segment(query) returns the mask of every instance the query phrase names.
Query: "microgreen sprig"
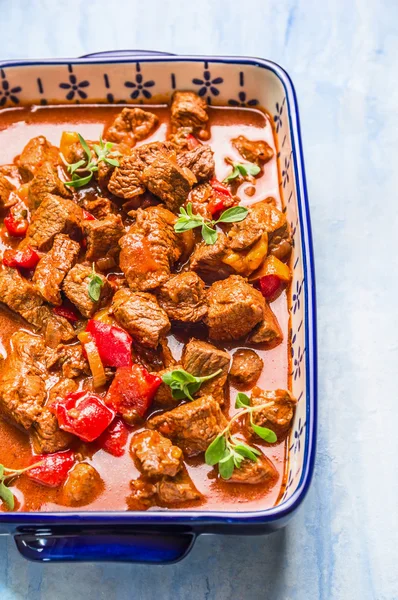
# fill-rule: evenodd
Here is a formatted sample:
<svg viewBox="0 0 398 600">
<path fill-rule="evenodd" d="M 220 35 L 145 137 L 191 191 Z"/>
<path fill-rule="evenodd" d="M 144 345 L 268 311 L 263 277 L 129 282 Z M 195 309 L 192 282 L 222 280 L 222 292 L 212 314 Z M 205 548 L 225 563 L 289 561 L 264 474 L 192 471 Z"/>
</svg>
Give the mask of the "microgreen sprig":
<svg viewBox="0 0 398 600">
<path fill-rule="evenodd" d="M 253 163 L 232 163 L 232 167 L 233 169 L 231 173 L 222 182 L 227 183 L 240 177 L 255 176 L 261 171 L 260 167 Z"/>
<path fill-rule="evenodd" d="M 248 213 L 248 209 L 241 206 L 237 206 L 229 208 L 222 212 L 218 220 L 213 220 L 208 219 L 198 214 L 193 214 L 192 209 L 192 203 L 188 203 L 186 209 L 184 207 L 180 207 L 180 215 L 174 226 L 174 229 L 178 234 L 201 226 L 201 234 L 206 244 L 213 245 L 217 240 L 217 231 L 213 228 L 219 223 L 230 223 L 239 222 L 245 219 Z"/>
<path fill-rule="evenodd" d="M 261 405 L 250 407 L 250 400 L 246 394 L 240 393 L 237 395 L 235 407 L 243 409 L 232 417 L 225 429 L 218 435 L 208 447 L 205 454 L 205 463 L 211 466 L 218 464 L 218 469 L 221 477 L 226 480 L 231 478 L 235 468 L 241 468 L 243 460 L 246 459 L 256 462 L 261 454 L 256 448 L 250 446 L 235 436 L 231 434 L 231 428 L 232 424 L 246 414 L 250 414 L 250 423 L 253 430 L 262 439 L 270 443 L 277 441 L 277 437 L 274 432 L 267 428 L 261 427 L 254 424 L 252 418 L 252 413 L 273 406 L 274 402 L 269 402 Z"/>
<path fill-rule="evenodd" d="M 163 382 L 170 387 L 174 399 L 180 400 L 186 398 L 193 401 L 193 396 L 200 388 L 203 382 L 210 380 L 220 374 L 222 370 L 220 369 L 212 374 L 205 376 L 197 377 L 182 369 L 177 369 L 165 374 L 161 377 Z"/>
<path fill-rule="evenodd" d="M 90 299 L 94 302 L 98 302 L 100 298 L 101 292 L 102 286 L 103 288 L 104 283 L 102 279 L 96 272 L 94 262 L 92 265 L 92 271 L 89 277 L 90 278 L 88 286 L 88 295 Z"/>
<path fill-rule="evenodd" d="M 15 506 L 15 500 L 14 496 L 12 492 L 6 484 L 6 480 L 10 481 L 13 479 L 35 467 L 42 465 L 42 461 L 22 469 L 13 469 L 7 468 L 2 464 L 0 464 L 0 498 L 7 506 L 11 510 L 13 510 Z"/>
<path fill-rule="evenodd" d="M 120 152 L 113 152 L 112 149 L 114 145 L 112 142 L 104 142 L 100 135 L 99 144 L 93 144 L 94 151 L 94 155 L 85 139 L 78 133 L 79 140 L 86 155 L 86 159 L 82 159 L 72 164 L 66 162 L 67 170 L 72 177 L 71 181 L 65 182 L 65 185 L 76 188 L 81 187 L 89 183 L 93 176 L 94 172 L 98 171 L 98 165 L 101 161 L 115 167 L 119 166 L 119 162 L 114 158 L 120 154 Z M 87 176 L 79 176 L 79 174 L 88 172 Z"/>
</svg>

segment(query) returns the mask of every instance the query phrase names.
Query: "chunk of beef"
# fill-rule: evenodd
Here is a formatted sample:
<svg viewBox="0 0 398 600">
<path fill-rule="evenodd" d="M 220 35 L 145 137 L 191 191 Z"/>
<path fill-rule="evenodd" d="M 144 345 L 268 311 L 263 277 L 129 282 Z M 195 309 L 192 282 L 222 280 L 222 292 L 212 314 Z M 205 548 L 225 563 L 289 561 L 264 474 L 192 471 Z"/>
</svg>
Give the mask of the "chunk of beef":
<svg viewBox="0 0 398 600">
<path fill-rule="evenodd" d="M 25 246 L 29 245 L 45 252 L 51 248 L 54 238 L 57 234 L 64 233 L 74 238 L 80 237 L 83 218 L 83 214 L 82 210 L 77 204 L 70 200 L 53 195 L 48 194 L 41 203 L 39 207 L 34 214 L 27 231 L 27 235 L 22 245 Z"/>
<path fill-rule="evenodd" d="M 128 289 L 124 288 L 115 293 L 112 304 L 112 311 L 116 319 L 132 336 L 136 340 L 145 346 L 156 348 L 160 340 L 170 329 L 170 322 L 165 312 L 159 305 L 155 296 L 147 293 L 139 292 L 134 292 Z"/>
<path fill-rule="evenodd" d="M 101 197 L 94 199 L 85 199 L 83 202 L 83 208 L 87 211 L 97 219 L 104 219 L 110 215 L 114 213 L 116 208 L 113 202 L 108 199 Z"/>
<path fill-rule="evenodd" d="M 256 383 L 260 376 L 264 365 L 263 361 L 254 350 L 243 348 L 245 349 L 239 349 L 234 353 L 231 368 L 229 374 L 231 382 L 237 389 L 244 390 L 248 390 Z"/>
<path fill-rule="evenodd" d="M 145 166 L 150 166 L 154 161 L 158 159 L 160 155 L 164 155 L 170 157 L 175 157 L 175 150 L 173 144 L 167 141 L 156 141 L 150 143 L 139 146 L 136 150 L 138 156 Z"/>
<path fill-rule="evenodd" d="M 270 460 L 262 454 L 258 458 L 256 462 L 246 459 L 241 464 L 241 468 L 235 468 L 231 478 L 225 481 L 229 483 L 252 484 L 256 484 L 268 482 L 270 488 L 274 486 L 278 479 L 278 472 Z"/>
<path fill-rule="evenodd" d="M 62 341 L 69 341 L 75 337 L 75 333 L 72 326 L 65 318 L 54 315 L 48 306 L 43 305 L 43 299 L 33 284 L 21 276 L 17 269 L 6 267 L 0 268 L 0 301 L 7 305 L 10 309 L 21 315 L 24 319 L 30 323 L 40 332 L 44 333 L 47 345 L 55 347 Z"/>
<path fill-rule="evenodd" d="M 152 429 L 156 429 L 163 435 L 169 438 L 182 448 L 184 452 L 187 456 L 194 456 L 206 450 L 209 445 L 215 438 L 225 427 L 227 422 L 223 414 L 217 401 L 210 396 L 203 396 L 203 397 L 179 406 L 172 410 L 156 416 L 148 420 L 147 425 Z"/>
<path fill-rule="evenodd" d="M 129 155 L 122 157 L 119 163 L 119 167 L 116 167 L 112 174 L 109 181 L 108 188 L 111 193 L 118 197 L 126 199 L 131 199 L 144 193 L 145 188 L 142 182 L 142 173 L 145 167 L 145 165 L 139 157 L 138 153 L 135 151 Z"/>
<path fill-rule="evenodd" d="M 207 305 L 205 288 L 205 284 L 196 273 L 188 271 L 177 274 L 166 281 L 160 288 L 158 296 L 158 300 L 160 305 L 166 312 L 170 319 L 183 322 L 197 322 L 203 319 L 207 313 Z"/>
<path fill-rule="evenodd" d="M 184 167 L 190 170 L 199 182 L 207 180 L 214 176 L 215 166 L 213 151 L 209 145 L 200 145 L 193 149 L 178 155 L 177 160 L 178 165 L 182 168 Z"/>
<path fill-rule="evenodd" d="M 209 335 L 212 339 L 219 340 L 228 340 L 239 339 L 247 334 L 264 318 L 265 310 L 265 301 L 261 293 L 250 285 L 246 280 L 237 275 L 232 275 L 224 281 L 218 281 L 212 284 L 208 291 L 208 302 L 209 306 L 206 321 L 209 328 Z"/>
<path fill-rule="evenodd" d="M 37 209 L 47 194 L 52 194 L 66 198 L 72 198 L 73 194 L 61 180 L 58 175 L 56 168 L 50 161 L 45 162 L 37 168 L 33 179 L 29 185 L 28 196 L 29 204 L 32 209 Z"/>
<path fill-rule="evenodd" d="M 179 127 L 176 132 L 170 135 L 168 139 L 173 145 L 177 153 L 184 152 L 188 151 L 192 149 L 192 142 L 189 140 L 192 140 L 192 127 Z"/>
<path fill-rule="evenodd" d="M 66 235 L 59 234 L 54 237 L 54 242 L 51 250 L 41 258 L 36 268 L 33 279 L 36 288 L 44 299 L 51 304 L 58 306 L 62 304 L 62 300 L 60 292 L 60 288 L 65 276 L 72 267 L 76 261 L 80 251 L 80 245 L 76 242 L 72 240 Z"/>
<path fill-rule="evenodd" d="M 192 172 L 186 167 L 181 167 L 173 160 L 164 154 L 160 153 L 158 157 L 148 166 L 142 171 L 142 181 L 149 191 L 162 200 L 170 210 L 177 212 L 179 208 L 186 200 L 193 184 L 196 183 L 196 179 Z"/>
<path fill-rule="evenodd" d="M 193 187 L 188 197 L 187 202 L 192 204 L 192 210 L 193 214 L 198 214 L 208 219 L 212 219 L 213 216 L 208 206 L 210 201 L 213 197 L 214 190 L 210 184 L 206 182 L 203 182 Z"/>
<path fill-rule="evenodd" d="M 37 170 L 42 164 L 48 161 L 54 164 L 58 163 L 58 150 L 43 136 L 38 136 L 30 140 L 24 148 L 17 160 L 17 166 L 24 182 L 30 181 L 34 177 Z"/>
<path fill-rule="evenodd" d="M 264 391 L 257 387 L 253 389 L 251 397 L 251 406 L 260 406 L 261 404 L 272 403 L 272 405 L 253 413 L 253 423 L 262 427 L 268 428 L 275 432 L 279 441 L 287 434 L 291 425 L 293 419 L 297 401 L 289 391 L 279 389 L 272 391 Z"/>
<path fill-rule="evenodd" d="M 63 376 L 68 379 L 73 379 L 85 374 L 86 375 L 90 374 L 90 370 L 88 362 L 83 352 L 83 349 L 80 343 L 79 344 L 67 345 L 60 345 L 51 353 L 47 362 L 47 366 L 49 369 L 54 368 L 60 368 Z"/>
<path fill-rule="evenodd" d="M 63 287 L 63 291 L 68 298 L 78 309 L 82 315 L 88 318 L 92 316 L 100 307 L 106 303 L 110 296 L 112 290 L 110 285 L 104 276 L 98 273 L 96 274 L 102 281 L 102 285 L 100 293 L 100 297 L 98 301 L 93 301 L 89 295 L 88 291 L 90 282 L 92 277 L 92 268 L 82 264 L 76 264 L 69 272 L 64 280 Z"/>
<path fill-rule="evenodd" d="M 0 210 L 7 208 L 14 203 L 10 199 L 11 192 L 15 191 L 15 187 L 4 175 L 0 174 Z"/>
<path fill-rule="evenodd" d="M 109 214 L 106 218 L 99 220 L 84 220 L 84 232 L 86 237 L 87 243 L 86 259 L 91 262 L 97 260 L 102 257 L 116 256 L 119 251 L 118 243 L 124 232 L 124 227 L 120 215 Z"/>
<path fill-rule="evenodd" d="M 102 492 L 104 485 L 102 480 L 99 474 L 93 466 L 83 462 L 75 465 L 69 473 L 68 478 L 64 486 L 62 494 L 62 501 L 65 505 L 69 506 L 86 505 L 90 503 Z"/>
<path fill-rule="evenodd" d="M 205 100 L 193 92 L 186 91 L 178 91 L 174 93 L 171 106 L 171 119 L 172 133 L 176 132 L 182 127 L 190 128 L 190 132 L 202 139 L 208 139 L 208 135 L 206 128 L 209 119 L 207 111 L 207 105 Z"/>
<path fill-rule="evenodd" d="M 207 376 L 212 374 L 221 369 L 221 373 L 214 378 L 207 381 L 202 384 L 198 392 L 199 396 L 211 395 L 218 403 L 223 404 L 225 399 L 225 391 L 230 361 L 230 356 L 227 352 L 208 343 L 195 339 L 191 339 L 185 346 L 183 351 L 181 360 L 183 369 L 195 376 Z"/>
<path fill-rule="evenodd" d="M 252 163 L 259 164 L 268 162 L 274 156 L 274 151 L 268 143 L 264 141 L 255 141 L 249 140 L 242 135 L 241 135 L 231 140 L 234 147 L 236 148 L 243 158 Z"/>
<path fill-rule="evenodd" d="M 277 346 L 283 339 L 283 335 L 276 317 L 267 302 L 265 304 L 265 309 L 263 319 L 254 330 L 250 336 L 249 342 L 265 344 L 269 348 Z"/>
<path fill-rule="evenodd" d="M 185 469 L 184 469 L 173 478 L 166 477 L 157 484 L 157 493 L 160 504 L 172 505 L 199 500 L 203 497 L 202 496 L 195 486 Z"/>
<path fill-rule="evenodd" d="M 214 281 L 227 278 L 234 272 L 231 266 L 223 262 L 224 257 L 226 256 L 227 240 L 226 234 L 218 233 L 217 241 L 212 245 L 207 245 L 204 241 L 198 244 L 191 256 L 190 261 L 190 268 L 199 274 L 206 282 L 210 283 Z"/>
<path fill-rule="evenodd" d="M 152 483 L 143 478 L 138 478 L 130 482 L 132 492 L 130 496 L 126 499 L 128 504 L 128 508 L 130 511 L 141 510 L 146 510 L 150 506 L 154 504 L 157 487 L 157 483 Z"/>
<path fill-rule="evenodd" d="M 37 454 L 58 452 L 66 449 L 70 446 L 74 436 L 60 429 L 56 418 L 51 409 L 58 401 L 63 399 L 67 395 L 77 390 L 78 386 L 76 382 L 71 379 L 60 379 L 50 390 L 48 399 L 40 413 L 35 420 L 33 425 L 32 438 L 34 450 Z"/>
<path fill-rule="evenodd" d="M 183 234 L 180 238 L 174 230 L 174 225 L 177 219 L 171 212 L 160 206 L 144 209 L 139 209 L 136 214 L 136 222 L 131 228 L 128 234 L 122 237 L 119 243 L 121 248 L 120 259 L 120 265 L 131 288 L 144 291 L 158 287 L 169 278 L 171 268 L 181 256 L 182 250 Z"/>
<path fill-rule="evenodd" d="M 182 466 L 182 458 L 183 460 L 182 450 L 178 447 L 173 445 L 170 440 L 164 437 L 156 431 L 146 430 L 133 436 L 131 443 L 131 451 L 137 458 L 143 473 L 151 477 L 160 476 L 175 476 Z"/>
<path fill-rule="evenodd" d="M 47 350 L 42 338 L 20 330 L 11 336 L 11 349 L 1 368 L 0 375 L 0 404 L 3 414 L 12 421 L 26 429 L 30 428 L 32 424 L 39 416 L 46 398 L 46 389 L 45 382 L 47 373 L 46 364 Z"/>
<path fill-rule="evenodd" d="M 144 110 L 140 108 L 123 108 L 107 131 L 105 136 L 107 140 L 118 143 L 122 143 L 130 146 L 134 146 L 136 142 L 145 138 L 153 132 L 157 128 L 159 121 L 158 117 L 153 113 Z"/>
</svg>

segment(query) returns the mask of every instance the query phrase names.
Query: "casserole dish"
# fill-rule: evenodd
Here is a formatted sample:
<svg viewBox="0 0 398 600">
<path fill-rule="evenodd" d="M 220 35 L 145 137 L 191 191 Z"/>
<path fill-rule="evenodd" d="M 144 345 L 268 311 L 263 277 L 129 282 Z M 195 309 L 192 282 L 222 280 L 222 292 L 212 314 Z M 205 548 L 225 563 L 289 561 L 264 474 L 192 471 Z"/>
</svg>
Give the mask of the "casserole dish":
<svg viewBox="0 0 398 600">
<path fill-rule="evenodd" d="M 191 548 L 196 536 L 201 533 L 267 534 L 283 526 L 302 502 L 310 483 L 315 459 L 316 429 L 316 335 L 315 290 L 311 235 L 296 97 L 292 83 L 285 71 L 273 63 L 260 59 L 232 57 L 202 57 L 174 56 L 141 51 L 91 54 L 79 59 L 18 62 L 10 61 L 0 64 L 1 87 L 0 106 L 5 107 L 33 104 L 97 103 L 140 102 L 149 104 L 160 99 L 168 100 L 175 89 L 191 89 L 206 97 L 210 104 L 244 107 L 262 107 L 272 115 L 277 141 L 281 191 L 293 241 L 291 296 L 290 300 L 291 374 L 291 390 L 298 402 L 289 442 L 288 472 L 284 492 L 278 504 L 270 509 L 245 512 L 179 510 L 136 512 L 110 512 L 2 513 L 0 520 L 0 534 L 13 533 L 19 551 L 30 560 L 107 560 L 161 563 L 172 562 L 183 558 Z"/>
</svg>

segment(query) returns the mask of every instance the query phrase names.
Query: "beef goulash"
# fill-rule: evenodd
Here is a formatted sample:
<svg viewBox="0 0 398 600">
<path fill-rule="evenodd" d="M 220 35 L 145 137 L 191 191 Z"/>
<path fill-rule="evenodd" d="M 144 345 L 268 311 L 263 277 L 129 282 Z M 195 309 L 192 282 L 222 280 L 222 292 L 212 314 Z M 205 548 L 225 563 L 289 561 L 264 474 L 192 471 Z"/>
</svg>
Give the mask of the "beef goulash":
<svg viewBox="0 0 398 600">
<path fill-rule="evenodd" d="M 281 198 L 273 126 L 267 114 L 256 109 L 213 108 L 191 91 L 177 91 L 169 106 L 56 106 L 0 110 L 0 209 L 1 213 L 0 320 L 0 511 L 109 510 L 184 509 L 251 510 L 273 506 L 283 494 L 287 467 L 287 441 L 297 402 L 289 391 L 289 291 L 291 238 Z"/>
</svg>

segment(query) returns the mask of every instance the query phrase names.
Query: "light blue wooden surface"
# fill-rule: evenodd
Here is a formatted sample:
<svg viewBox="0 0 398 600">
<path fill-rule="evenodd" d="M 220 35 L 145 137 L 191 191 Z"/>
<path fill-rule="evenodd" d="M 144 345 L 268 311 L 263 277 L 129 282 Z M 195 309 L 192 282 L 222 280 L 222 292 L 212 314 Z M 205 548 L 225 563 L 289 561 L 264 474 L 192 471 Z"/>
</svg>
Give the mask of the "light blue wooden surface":
<svg viewBox="0 0 398 600">
<path fill-rule="evenodd" d="M 179 53 L 256 55 L 272 59 L 286 67 L 296 84 L 300 106 L 316 254 L 319 318 L 319 387 L 320 417 L 318 458 L 313 486 L 300 513 L 286 530 L 265 538 L 202 536 L 188 558 L 178 565 L 166 567 L 106 565 L 34 565 L 20 558 L 11 539 L 0 538 L 0 600 L 60 600 L 72 598 L 88 600 L 161 599 L 246 600 L 393 600 L 398 598 L 397 505 L 397 426 L 398 406 L 396 375 L 398 353 L 396 305 L 397 292 L 398 86 L 398 2 L 394 0 L 187 0 L 40 0 L 0 0 L 0 58 L 22 58 L 75 56 L 98 50 L 130 48 L 157 49 Z"/>
</svg>

